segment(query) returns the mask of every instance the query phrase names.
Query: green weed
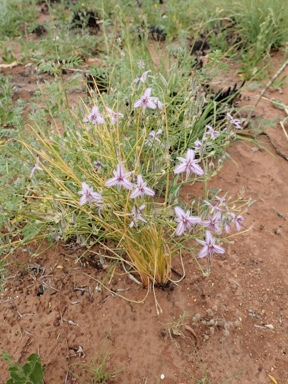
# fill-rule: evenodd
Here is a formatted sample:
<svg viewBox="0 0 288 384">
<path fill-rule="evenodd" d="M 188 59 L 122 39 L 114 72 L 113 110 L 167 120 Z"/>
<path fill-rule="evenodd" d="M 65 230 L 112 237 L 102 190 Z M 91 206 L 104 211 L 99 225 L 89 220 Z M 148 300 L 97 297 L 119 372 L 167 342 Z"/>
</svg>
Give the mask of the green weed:
<svg viewBox="0 0 288 384">
<path fill-rule="evenodd" d="M 79 369 L 76 370 L 81 372 L 81 377 L 84 373 L 85 380 L 78 376 L 74 369 L 71 372 L 72 376 L 77 378 L 81 383 L 89 384 L 107 384 L 107 380 L 121 372 L 122 371 L 109 371 L 107 368 L 107 361 L 109 357 L 109 353 L 103 354 L 102 349 L 97 360 L 93 362 L 84 364 L 80 363 L 79 364 L 75 364 L 72 366 Z"/>
<path fill-rule="evenodd" d="M 9 129 L 4 128 L 8 126 L 17 127 L 21 124 L 21 116 L 23 112 L 23 108 L 24 104 L 22 100 L 18 99 L 15 104 L 12 99 L 15 88 L 11 83 L 11 78 L 7 76 L 7 78 L 0 74 L 0 126 L 1 124 L 0 133 L 0 138 L 4 137 L 10 137 L 15 134 Z"/>
<path fill-rule="evenodd" d="M 41 384 L 43 380 L 44 371 L 40 357 L 36 354 L 31 354 L 28 358 L 28 362 L 23 365 L 23 367 L 20 366 L 19 363 L 14 362 L 11 357 L 7 352 L 3 351 L 2 360 L 8 362 L 9 366 L 10 379 L 7 380 L 6 384 Z"/>
</svg>

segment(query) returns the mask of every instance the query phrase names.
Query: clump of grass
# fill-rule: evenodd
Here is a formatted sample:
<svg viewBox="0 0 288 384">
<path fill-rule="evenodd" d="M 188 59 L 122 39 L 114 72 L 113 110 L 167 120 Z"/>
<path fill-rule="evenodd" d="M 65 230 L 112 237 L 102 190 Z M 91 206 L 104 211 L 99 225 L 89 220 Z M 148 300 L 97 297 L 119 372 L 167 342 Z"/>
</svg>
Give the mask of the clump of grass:
<svg viewBox="0 0 288 384">
<path fill-rule="evenodd" d="M 109 379 L 122 371 L 108 371 L 107 366 L 107 362 L 109 357 L 109 353 L 103 354 L 102 347 L 100 353 L 96 361 L 89 363 L 85 363 L 73 364 L 73 367 L 77 367 L 77 371 L 81 371 L 81 375 L 89 376 L 84 379 L 84 380 L 80 377 L 73 371 L 71 371 L 71 375 L 79 380 L 83 382 L 87 383 L 87 378 L 91 384 L 107 384 Z"/>
<path fill-rule="evenodd" d="M 211 50 L 221 49 L 223 55 L 228 55 L 240 59 L 240 70 L 244 79 L 259 78 L 265 76 L 270 57 L 271 51 L 284 47 L 287 42 L 288 30 L 288 14 L 287 7 L 284 7 L 282 1 L 278 0 L 272 3 L 268 0 L 257 0 L 252 2 L 248 0 L 232 1 L 224 0 L 216 3 L 211 1 L 207 8 L 204 7 L 201 27 L 196 23 L 198 30 L 206 35 L 211 44 Z"/>
</svg>

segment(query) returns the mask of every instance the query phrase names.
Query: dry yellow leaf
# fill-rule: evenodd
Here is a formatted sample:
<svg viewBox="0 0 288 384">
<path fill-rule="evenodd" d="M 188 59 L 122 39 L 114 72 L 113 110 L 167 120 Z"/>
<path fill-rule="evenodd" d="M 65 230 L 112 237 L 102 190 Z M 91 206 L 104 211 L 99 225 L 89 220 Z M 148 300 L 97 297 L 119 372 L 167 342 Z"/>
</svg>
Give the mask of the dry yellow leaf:
<svg viewBox="0 0 288 384">
<path fill-rule="evenodd" d="M 278 384 L 276 380 L 273 376 L 268 374 L 268 376 L 274 384 Z"/>
</svg>

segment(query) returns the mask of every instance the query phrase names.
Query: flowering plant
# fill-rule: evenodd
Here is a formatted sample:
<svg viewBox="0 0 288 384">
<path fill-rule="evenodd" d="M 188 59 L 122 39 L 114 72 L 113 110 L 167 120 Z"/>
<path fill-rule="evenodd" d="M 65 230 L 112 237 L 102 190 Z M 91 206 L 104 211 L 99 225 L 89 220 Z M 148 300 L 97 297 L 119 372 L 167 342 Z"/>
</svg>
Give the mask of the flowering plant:
<svg viewBox="0 0 288 384">
<path fill-rule="evenodd" d="M 174 257 L 185 252 L 186 244 L 193 242 L 194 259 L 208 258 L 210 262 L 214 254 L 222 254 L 224 249 L 219 238 L 223 233 L 229 234 L 233 224 L 239 231 L 244 217 L 239 212 L 245 204 L 238 207 L 223 197 L 206 195 L 196 201 L 181 201 L 180 196 L 181 187 L 185 184 L 192 184 L 197 181 L 207 183 L 217 170 L 211 163 L 216 148 L 226 136 L 226 129 L 223 124 L 215 127 L 204 123 L 200 131 L 198 120 L 195 131 L 183 147 L 175 148 L 175 113 L 171 99 L 165 97 L 166 82 L 160 77 L 164 87 L 161 94 L 151 85 L 146 88 L 146 84 L 150 79 L 148 70 L 143 75 L 140 82 L 145 90 L 139 90 L 133 81 L 132 109 L 125 109 L 123 98 L 107 95 L 106 99 L 96 94 L 90 112 L 89 107 L 77 118 L 73 115 L 73 123 L 67 124 L 64 135 L 46 133 L 36 124 L 31 128 L 34 141 L 22 139 L 21 143 L 33 160 L 34 166 L 29 173 L 33 197 L 28 195 L 30 215 L 25 212 L 27 218 L 33 218 L 47 234 L 58 240 L 76 236 L 78 242 L 90 248 L 109 242 L 109 247 L 114 247 L 113 258 L 119 259 L 126 271 L 144 286 L 167 286 L 173 281 L 172 266 Z M 184 116 L 181 110 L 178 123 L 184 124 L 189 115 Z M 227 125 L 229 134 L 232 125 L 237 123 L 228 116 Z M 185 276 L 184 270 L 180 275 Z"/>
</svg>

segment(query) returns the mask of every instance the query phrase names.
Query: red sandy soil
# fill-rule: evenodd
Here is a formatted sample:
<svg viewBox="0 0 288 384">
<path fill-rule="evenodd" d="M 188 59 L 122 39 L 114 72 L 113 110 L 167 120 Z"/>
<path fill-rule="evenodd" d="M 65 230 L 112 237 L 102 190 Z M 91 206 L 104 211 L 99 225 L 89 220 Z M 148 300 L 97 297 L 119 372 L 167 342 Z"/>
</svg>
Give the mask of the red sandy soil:
<svg viewBox="0 0 288 384">
<path fill-rule="evenodd" d="M 108 384 L 187 384 L 199 382 L 218 384 L 229 378 L 230 384 L 259 384 L 272 383 L 270 375 L 282 384 L 288 383 L 288 280 L 287 276 L 288 256 L 288 162 L 288 141 L 279 122 L 256 139 L 262 144 L 240 141 L 230 146 L 229 153 L 232 159 L 227 158 L 221 171 L 210 184 L 235 197 L 244 189 L 246 198 L 250 197 L 254 202 L 244 214 L 244 228 L 250 230 L 234 237 L 224 244 L 227 253 L 214 256 L 210 275 L 203 278 L 191 254 L 184 254 L 186 278 L 171 289 L 154 291 L 163 312 L 157 316 L 154 296 L 151 291 L 145 299 L 146 291 L 137 285 L 117 268 L 111 282 L 106 270 L 97 269 L 96 262 L 84 263 L 75 262 L 84 249 L 77 249 L 77 245 L 57 244 L 41 253 L 36 259 L 29 256 L 35 245 L 29 246 L 15 254 L 9 267 L 8 280 L 4 291 L 0 293 L 0 349 L 8 351 L 12 358 L 23 365 L 31 353 L 39 353 L 45 368 L 44 383 L 50 384 L 91 382 L 84 370 L 84 364 L 96 361 L 102 355 L 108 353 L 107 371 L 119 371 L 106 380 Z M 285 112 L 273 107 L 271 101 L 262 100 L 255 112 L 262 120 L 276 118 L 284 120 Z M 249 92 L 247 86 L 242 93 L 241 108 L 255 103 L 261 88 Z M 199 186 L 191 186 L 182 190 L 182 196 L 187 201 L 204 193 Z M 288 85 L 281 91 L 268 91 L 266 97 L 275 97 L 288 106 Z M 6 363 L 0 362 L 0 382 L 4 383 L 8 376 Z M 98 283 L 106 277 L 105 284 L 112 291 L 108 291 Z M 37 295 L 43 282 L 47 287 L 42 295 Z M 16 76 L 19 67 L 5 72 Z M 238 80 L 232 72 L 226 81 L 231 83 L 231 78 Z M 282 63 L 275 61 L 275 72 Z M 70 370 L 77 373 L 79 379 L 70 374 Z M 128 301 L 118 296 L 123 295 Z"/>
</svg>

